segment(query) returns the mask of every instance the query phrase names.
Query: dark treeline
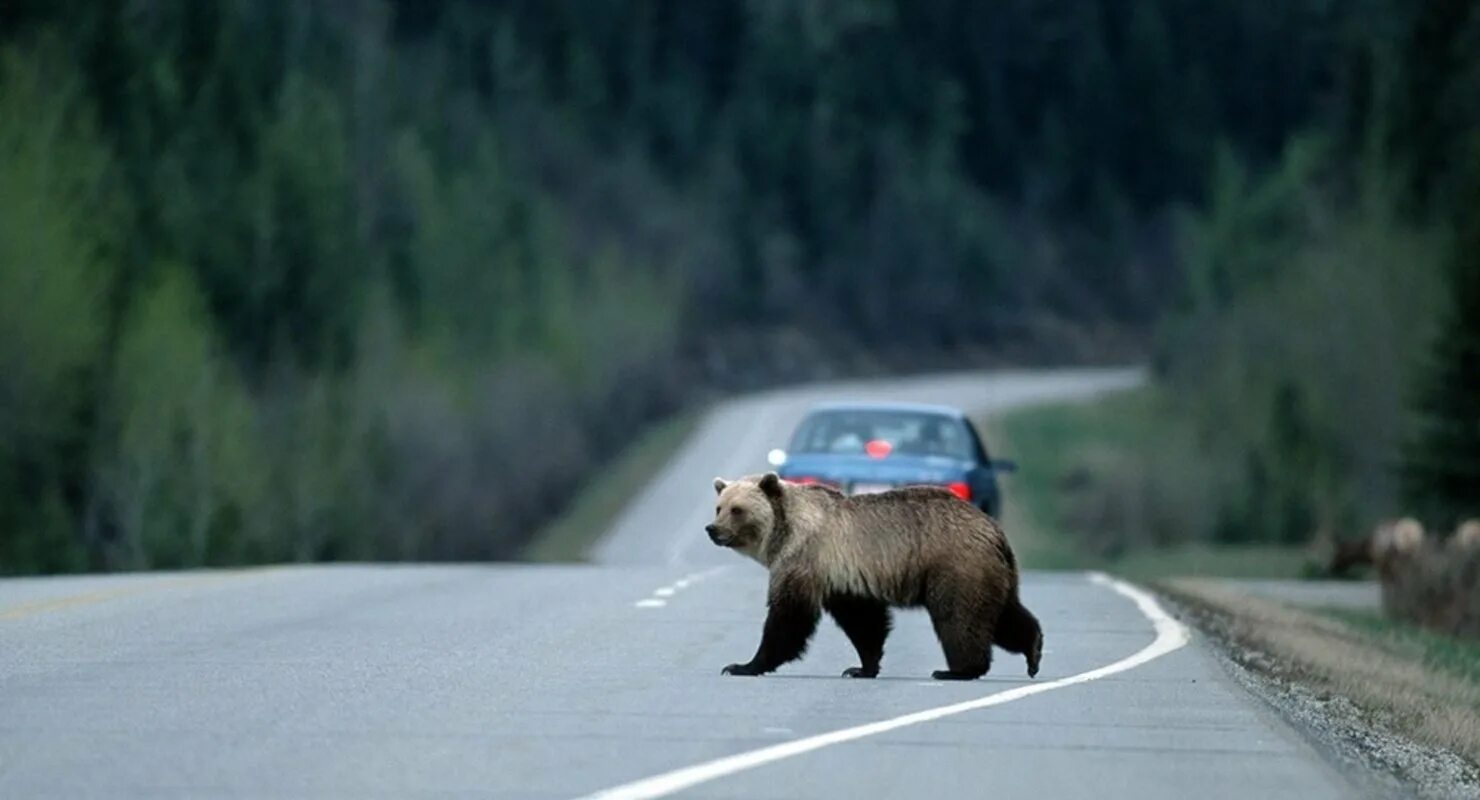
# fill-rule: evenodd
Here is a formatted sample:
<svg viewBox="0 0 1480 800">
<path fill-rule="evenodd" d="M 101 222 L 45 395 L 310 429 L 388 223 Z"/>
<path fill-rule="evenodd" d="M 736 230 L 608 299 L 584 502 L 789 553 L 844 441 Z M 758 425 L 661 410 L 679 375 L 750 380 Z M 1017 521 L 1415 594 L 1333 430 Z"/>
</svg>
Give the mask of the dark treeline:
<svg viewBox="0 0 1480 800">
<path fill-rule="evenodd" d="M 1308 424 L 1315 388 L 1280 384 L 1303 363 L 1280 363 L 1258 381 L 1217 396 L 1204 366 L 1237 364 L 1249 330 L 1267 331 L 1276 261 L 1319 259 L 1336 240 L 1401 285 L 1391 363 L 1405 362 L 1429 330 L 1403 315 L 1434 300 L 1433 280 L 1388 274 L 1402 262 L 1427 275 L 1447 250 L 1439 221 L 1458 216 L 1447 165 L 1473 123 L 1473 16 L 1466 3 L 1410 5 L 1382 0 L 1009 2 L 741 2 L 157 0 L 0 1 L 0 571 L 192 565 L 280 559 L 486 557 L 506 554 L 642 425 L 687 401 L 696 387 L 775 379 L 858 353 L 948 354 L 968 349 L 1062 356 L 1186 327 L 1157 353 L 1210 419 L 1219 399 L 1254 404 L 1240 464 L 1284 457 L 1248 444 L 1264 435 L 1270 403 L 1295 404 L 1286 425 Z M 1397 374 L 1379 409 L 1386 443 L 1397 438 Z M 1321 313 L 1320 269 L 1292 270 L 1313 299 L 1294 313 Z M 1192 341 L 1219 358 L 1195 359 Z"/>
</svg>

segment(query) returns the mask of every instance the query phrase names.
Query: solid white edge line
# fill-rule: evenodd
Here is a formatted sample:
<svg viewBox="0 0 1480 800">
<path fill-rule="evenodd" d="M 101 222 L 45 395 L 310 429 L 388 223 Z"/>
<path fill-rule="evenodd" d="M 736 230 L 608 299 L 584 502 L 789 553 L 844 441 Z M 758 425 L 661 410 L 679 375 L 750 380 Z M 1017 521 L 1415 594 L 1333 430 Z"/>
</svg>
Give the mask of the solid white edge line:
<svg viewBox="0 0 1480 800">
<path fill-rule="evenodd" d="M 634 800 L 663 797 L 688 788 L 749 769 L 835 745 L 975 710 L 1003 704 L 1053 690 L 1090 682 L 1133 669 L 1186 646 L 1190 638 L 1189 630 L 1165 611 L 1152 595 L 1137 587 L 1094 571 L 1088 579 L 1130 599 L 1152 624 L 1156 635 L 1152 643 L 1134 654 L 1102 667 L 1055 680 L 1018 687 L 971 700 L 916 712 L 889 719 L 802 738 L 725 757 L 645 778 L 584 796 L 592 800 Z"/>
</svg>

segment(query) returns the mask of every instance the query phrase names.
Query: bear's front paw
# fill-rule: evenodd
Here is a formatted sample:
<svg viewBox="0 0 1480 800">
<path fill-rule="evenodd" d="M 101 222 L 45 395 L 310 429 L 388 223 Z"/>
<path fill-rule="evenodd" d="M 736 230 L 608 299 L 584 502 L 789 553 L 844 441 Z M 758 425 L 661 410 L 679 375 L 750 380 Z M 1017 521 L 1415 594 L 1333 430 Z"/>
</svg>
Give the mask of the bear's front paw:
<svg viewBox="0 0 1480 800">
<path fill-rule="evenodd" d="M 722 675 L 753 676 L 761 675 L 761 671 L 747 664 L 730 664 L 722 670 Z"/>
<path fill-rule="evenodd" d="M 842 674 L 842 677 L 870 679 L 878 677 L 878 668 L 869 669 L 859 666 L 847 668 Z"/>
</svg>

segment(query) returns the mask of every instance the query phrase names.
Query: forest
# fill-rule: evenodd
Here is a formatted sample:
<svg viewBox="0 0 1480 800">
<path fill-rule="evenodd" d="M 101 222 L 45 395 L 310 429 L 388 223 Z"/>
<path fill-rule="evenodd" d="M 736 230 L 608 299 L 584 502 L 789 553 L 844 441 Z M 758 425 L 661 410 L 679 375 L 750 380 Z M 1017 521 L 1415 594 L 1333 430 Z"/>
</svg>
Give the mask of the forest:
<svg viewBox="0 0 1480 800">
<path fill-rule="evenodd" d="M 1142 471 L 1170 509 L 1148 536 L 1289 542 L 1410 509 L 1441 525 L 1480 510 L 1480 5 L 1463 0 L 1093 0 L 787 2 L 783 0 L 0 0 L 0 574 L 352 559 L 506 558 L 642 428 L 716 394 L 826 375 L 972 366 L 1148 360 L 1177 424 Z"/>
</svg>

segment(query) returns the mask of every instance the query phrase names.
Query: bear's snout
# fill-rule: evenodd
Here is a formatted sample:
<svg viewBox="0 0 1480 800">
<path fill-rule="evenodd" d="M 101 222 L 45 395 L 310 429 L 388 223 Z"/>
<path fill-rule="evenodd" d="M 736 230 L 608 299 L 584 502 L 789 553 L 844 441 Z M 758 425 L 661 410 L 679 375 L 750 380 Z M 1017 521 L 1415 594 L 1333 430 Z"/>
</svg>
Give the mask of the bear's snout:
<svg viewBox="0 0 1480 800">
<path fill-rule="evenodd" d="M 716 525 L 712 523 L 705 526 L 705 530 L 712 542 L 716 544 L 725 544 L 725 542 L 720 531 Z"/>
</svg>

